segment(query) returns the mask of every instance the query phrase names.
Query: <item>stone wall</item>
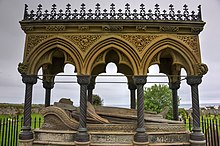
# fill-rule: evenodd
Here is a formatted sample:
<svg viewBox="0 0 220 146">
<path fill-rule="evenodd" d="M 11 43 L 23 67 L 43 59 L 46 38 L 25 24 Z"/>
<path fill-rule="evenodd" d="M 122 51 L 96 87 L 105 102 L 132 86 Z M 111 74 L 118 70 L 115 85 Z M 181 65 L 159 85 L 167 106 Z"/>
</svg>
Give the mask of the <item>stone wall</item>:
<svg viewBox="0 0 220 146">
<path fill-rule="evenodd" d="M 0 103 L 0 115 L 15 115 L 22 114 L 23 112 L 23 104 L 4 104 Z M 37 104 L 39 105 L 32 105 L 32 113 L 39 113 L 40 109 L 41 109 L 45 106 L 43 105 Z"/>
</svg>

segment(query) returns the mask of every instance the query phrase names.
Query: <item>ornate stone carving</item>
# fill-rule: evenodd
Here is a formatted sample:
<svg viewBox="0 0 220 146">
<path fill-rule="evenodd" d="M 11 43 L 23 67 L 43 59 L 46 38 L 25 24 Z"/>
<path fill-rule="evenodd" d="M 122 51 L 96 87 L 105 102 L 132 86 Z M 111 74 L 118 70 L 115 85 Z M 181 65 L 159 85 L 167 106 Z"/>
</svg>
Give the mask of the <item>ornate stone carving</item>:
<svg viewBox="0 0 220 146">
<path fill-rule="evenodd" d="M 18 66 L 18 70 L 20 74 L 26 74 L 27 70 L 27 68 L 28 68 L 26 64 L 22 63 L 19 63 Z"/>
<path fill-rule="evenodd" d="M 84 53 L 95 41 L 97 41 L 100 37 L 101 39 L 101 35 L 64 35 L 64 37 L 68 39 L 78 46 Z"/>
<path fill-rule="evenodd" d="M 82 31 L 88 31 L 89 30 L 89 26 L 78 26 L 78 29 Z"/>
<path fill-rule="evenodd" d="M 74 64 L 74 61 L 72 57 L 67 53 L 66 52 L 67 57 L 66 55 L 66 61 L 65 59 L 66 63 L 70 63 Z"/>
<path fill-rule="evenodd" d="M 188 44 L 191 49 L 192 49 L 195 54 L 199 55 L 199 46 L 197 36 L 192 36 L 184 35 L 180 35 L 176 37 L 181 40 L 187 44 Z"/>
<path fill-rule="evenodd" d="M 46 26 L 46 30 L 49 31 L 63 31 L 67 28 L 63 25 L 48 25 L 50 26 Z"/>
<path fill-rule="evenodd" d="M 27 38 L 26 54 L 26 56 L 28 56 L 31 50 L 37 45 L 42 42 L 46 39 L 50 37 L 52 37 L 52 35 L 29 35 Z"/>
<path fill-rule="evenodd" d="M 130 42 L 136 47 L 139 52 L 142 52 L 145 46 L 146 46 L 152 41 L 156 38 L 160 36 L 158 35 L 121 35 L 122 38 Z"/>
<path fill-rule="evenodd" d="M 192 27 L 191 30 L 191 32 L 198 33 L 200 33 L 203 29 L 204 28 L 198 27 Z"/>
<path fill-rule="evenodd" d="M 204 75 L 208 72 L 208 68 L 207 65 L 202 63 L 203 64 L 197 64 L 196 67 L 198 75 Z"/>
<path fill-rule="evenodd" d="M 124 53 L 120 52 L 120 53 L 121 60 L 119 60 L 125 62 L 129 63 L 130 62 L 126 55 Z"/>
<path fill-rule="evenodd" d="M 102 29 L 104 31 L 122 31 L 123 30 L 123 26 L 103 26 Z"/>
<path fill-rule="evenodd" d="M 139 25 L 141 26 L 136 26 L 136 30 L 139 31 L 146 31 L 147 30 L 147 26 Z"/>
<path fill-rule="evenodd" d="M 173 26 L 161 26 L 160 29 L 160 31 L 165 32 L 178 32 L 179 31 L 179 27 Z"/>
<path fill-rule="evenodd" d="M 23 31 L 33 31 L 34 29 L 34 27 L 32 26 L 24 26 L 22 27 L 21 27 Z"/>
<path fill-rule="evenodd" d="M 69 129 L 75 130 L 77 129 L 79 124 L 78 121 L 73 120 L 75 119 L 70 118 L 70 116 L 65 112 L 61 109 L 57 107 L 53 106 L 50 106 L 50 107 L 42 109 L 40 112 L 44 117 L 50 115 L 54 115 L 63 122 L 63 124 L 67 126 L 68 128 L 69 126 Z M 59 129 L 60 129 L 60 127 L 56 127 Z M 44 124 L 43 127 L 44 129 Z M 45 119 L 47 119 L 46 117 Z"/>
<path fill-rule="evenodd" d="M 104 52 L 100 53 L 102 54 L 98 54 L 100 55 L 96 58 L 95 63 L 103 61 L 104 60 L 103 56 L 104 58 Z"/>
</svg>

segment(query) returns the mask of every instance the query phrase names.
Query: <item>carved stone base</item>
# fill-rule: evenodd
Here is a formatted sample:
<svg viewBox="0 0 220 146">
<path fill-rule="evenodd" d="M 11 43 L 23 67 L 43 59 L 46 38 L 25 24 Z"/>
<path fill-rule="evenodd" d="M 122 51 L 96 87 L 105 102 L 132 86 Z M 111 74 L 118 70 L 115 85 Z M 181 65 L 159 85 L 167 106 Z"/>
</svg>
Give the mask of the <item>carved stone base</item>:
<svg viewBox="0 0 220 146">
<path fill-rule="evenodd" d="M 149 144 L 149 142 L 137 142 L 133 141 L 133 145 L 136 146 L 148 146 Z"/>
<path fill-rule="evenodd" d="M 19 146 L 33 146 L 33 139 L 29 140 L 19 140 Z"/>
<path fill-rule="evenodd" d="M 75 141 L 75 145 L 78 146 L 90 146 L 90 141 L 86 142 L 79 142 Z"/>
<path fill-rule="evenodd" d="M 191 144 L 191 146 L 206 146 L 206 141 L 204 140 L 205 141 L 201 141 L 189 140 L 189 141 Z"/>
</svg>

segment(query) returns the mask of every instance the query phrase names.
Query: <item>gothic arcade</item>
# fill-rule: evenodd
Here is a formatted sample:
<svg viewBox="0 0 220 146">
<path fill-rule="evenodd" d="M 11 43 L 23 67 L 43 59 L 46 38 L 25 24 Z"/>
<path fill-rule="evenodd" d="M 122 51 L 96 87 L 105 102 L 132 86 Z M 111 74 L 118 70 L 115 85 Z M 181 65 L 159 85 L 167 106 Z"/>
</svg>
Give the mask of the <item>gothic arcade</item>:
<svg viewBox="0 0 220 146">
<path fill-rule="evenodd" d="M 189 13 L 187 5 L 183 6 L 183 13 L 174 11 L 173 5 L 169 5 L 169 11 L 161 11 L 159 5 L 155 5 L 155 10 L 146 11 L 144 4 L 140 5 L 140 10 L 131 10 L 129 4 L 125 4 L 125 11 L 120 10 L 116 11 L 114 3 L 111 5 L 109 13 L 105 8 L 102 12 L 99 4 L 97 4 L 94 11 L 90 10 L 86 10 L 85 4 L 82 4 L 80 10 L 72 10 L 69 3 L 65 10 L 56 11 L 56 5 L 53 5 L 51 11 L 46 10 L 42 11 L 42 5 L 39 5 L 36 12 L 32 11 L 28 12 L 28 5 L 25 6 L 24 19 L 20 21 L 21 27 L 26 34 L 26 41 L 24 51 L 23 61 L 19 64 L 18 69 L 22 76 L 22 80 L 26 86 L 25 102 L 24 107 L 24 124 L 20 136 L 20 140 L 28 140 L 33 139 L 33 133 L 30 127 L 32 92 L 33 85 L 37 82 L 37 72 L 41 67 L 43 71 L 43 86 L 46 90 L 45 103 L 46 107 L 50 105 L 50 92 L 54 85 L 54 79 L 57 74 L 63 71 L 64 66 L 68 63 L 73 64 L 76 68 L 77 76 L 80 87 L 80 124 L 76 141 L 79 142 L 87 142 L 90 140 L 87 130 L 86 123 L 87 95 L 91 101 L 92 90 L 95 88 L 95 79 L 93 75 L 97 75 L 104 72 L 106 64 L 113 61 L 117 66 L 119 72 L 128 75 L 128 84 L 131 91 L 131 108 L 135 108 L 135 91 L 137 88 L 137 129 L 134 138 L 134 142 L 147 144 L 148 140 L 144 125 L 144 108 L 143 87 L 146 82 L 149 67 L 154 64 L 158 64 L 161 72 L 169 76 L 169 85 L 173 92 L 174 119 L 178 120 L 177 91 L 180 86 L 180 72 L 183 67 L 187 73 L 187 83 L 191 86 L 192 92 L 193 118 L 194 118 L 193 125 L 194 127 L 190 137 L 191 141 L 204 141 L 204 137 L 200 130 L 198 86 L 201 83 L 202 77 L 208 70 L 206 65 L 202 63 L 200 51 L 199 38 L 199 34 L 203 29 L 205 22 L 202 21 L 201 12 L 201 6 L 198 7 L 198 12 Z M 90 91 L 88 96 L 86 90 Z"/>
</svg>

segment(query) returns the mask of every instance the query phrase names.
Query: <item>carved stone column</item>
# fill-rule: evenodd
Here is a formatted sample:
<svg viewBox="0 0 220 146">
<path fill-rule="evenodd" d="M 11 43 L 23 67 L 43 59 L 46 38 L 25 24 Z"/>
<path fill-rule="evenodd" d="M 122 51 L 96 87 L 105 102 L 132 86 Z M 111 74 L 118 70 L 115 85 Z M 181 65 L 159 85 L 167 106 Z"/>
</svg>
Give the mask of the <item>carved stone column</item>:
<svg viewBox="0 0 220 146">
<path fill-rule="evenodd" d="M 132 109 L 136 109 L 136 100 L 135 96 L 136 96 L 135 92 L 137 88 L 134 84 L 129 84 L 128 87 L 130 91 L 130 108 Z"/>
<path fill-rule="evenodd" d="M 201 131 L 200 124 L 200 114 L 199 97 L 198 86 L 202 81 L 202 76 L 188 76 L 187 79 L 187 85 L 188 83 L 191 87 L 192 105 L 192 109 L 193 125 L 193 129 L 191 135 L 190 133 L 190 137 L 191 143 L 194 145 L 198 145 L 199 143 L 199 146 L 206 141 L 205 140 L 204 135 Z"/>
<path fill-rule="evenodd" d="M 146 133 L 144 132 L 146 131 L 145 129 L 144 112 L 144 90 L 143 88 L 146 83 L 146 76 L 134 76 L 133 78 L 135 86 L 136 84 L 137 90 L 137 125 L 136 134 L 134 136 L 134 143 L 144 143 L 145 145 L 148 144 L 148 137 Z"/>
<path fill-rule="evenodd" d="M 51 92 L 51 90 L 54 86 L 54 82 L 49 82 L 45 81 L 43 82 L 43 86 L 45 89 L 45 107 L 46 107 L 50 106 Z"/>
<path fill-rule="evenodd" d="M 87 113 L 87 86 L 89 85 L 90 81 L 90 76 L 86 75 L 78 75 L 77 77 L 77 81 L 79 85 L 80 83 L 80 109 L 79 126 L 78 133 L 76 135 L 76 142 L 88 142 L 90 141 L 88 132 L 87 131 L 86 121 Z"/>
<path fill-rule="evenodd" d="M 94 83 L 90 83 L 88 86 L 88 101 L 92 104 L 93 104 L 93 100 L 92 98 L 93 92 L 94 87 L 95 89 L 95 84 Z"/>
<path fill-rule="evenodd" d="M 178 115 L 178 92 L 177 92 L 180 87 L 180 82 L 176 82 L 174 83 L 169 83 L 169 87 L 172 91 L 172 96 L 173 110 L 173 120 L 177 120 L 178 121 L 179 120 Z"/>
<path fill-rule="evenodd" d="M 31 130 L 31 114 L 32 98 L 32 94 L 33 84 L 36 84 L 37 82 L 37 76 L 35 75 L 22 75 L 22 80 L 24 84 L 25 82 L 26 87 L 25 91 L 25 95 L 24 110 L 24 121 L 21 132 L 19 136 L 19 139 L 22 140 L 28 140 L 33 139 L 33 132 Z"/>
</svg>

